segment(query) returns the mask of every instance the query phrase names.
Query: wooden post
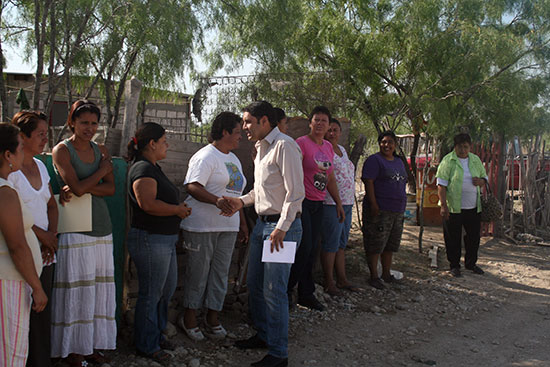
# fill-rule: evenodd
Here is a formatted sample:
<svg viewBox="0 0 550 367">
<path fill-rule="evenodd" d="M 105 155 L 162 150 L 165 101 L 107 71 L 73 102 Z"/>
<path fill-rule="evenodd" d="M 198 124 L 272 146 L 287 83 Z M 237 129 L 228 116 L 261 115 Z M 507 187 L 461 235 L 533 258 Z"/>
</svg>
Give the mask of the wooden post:
<svg viewBox="0 0 550 367">
<path fill-rule="evenodd" d="M 131 79 L 126 81 L 125 90 L 125 107 L 122 131 L 119 154 L 125 154 L 127 145 L 137 128 L 137 117 L 140 93 L 142 88 L 142 83 L 137 78 L 133 77 Z"/>
<path fill-rule="evenodd" d="M 514 237 L 514 193 L 515 179 L 514 175 L 515 169 L 514 170 L 515 163 L 514 156 L 514 150 L 513 143 L 511 143 L 508 150 L 509 163 L 508 178 L 506 181 L 506 189 L 511 181 L 512 184 L 510 198 L 510 220 L 509 224 L 510 236 Z"/>
<path fill-rule="evenodd" d="M 425 155 L 426 157 L 422 180 L 420 196 L 419 214 L 418 214 L 420 229 L 419 231 L 418 246 L 419 253 L 422 253 L 423 247 L 423 242 L 424 222 L 423 211 L 424 203 L 425 187 L 431 164 L 431 161 L 429 161 L 429 157 L 430 139 L 428 134 L 426 134 L 426 146 Z"/>
</svg>

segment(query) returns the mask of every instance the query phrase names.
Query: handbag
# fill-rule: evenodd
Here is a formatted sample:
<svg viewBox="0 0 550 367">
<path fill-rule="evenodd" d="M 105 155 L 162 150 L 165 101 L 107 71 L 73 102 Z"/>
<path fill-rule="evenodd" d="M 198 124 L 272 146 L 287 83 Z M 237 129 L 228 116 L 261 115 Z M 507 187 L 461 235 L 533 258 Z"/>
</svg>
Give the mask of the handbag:
<svg viewBox="0 0 550 367">
<path fill-rule="evenodd" d="M 482 206 L 481 215 L 481 222 L 492 222 L 497 220 L 501 218 L 503 214 L 503 209 L 501 204 L 493 194 L 487 182 L 485 184 L 486 190 L 484 194 L 481 199 L 481 208 Z"/>
</svg>

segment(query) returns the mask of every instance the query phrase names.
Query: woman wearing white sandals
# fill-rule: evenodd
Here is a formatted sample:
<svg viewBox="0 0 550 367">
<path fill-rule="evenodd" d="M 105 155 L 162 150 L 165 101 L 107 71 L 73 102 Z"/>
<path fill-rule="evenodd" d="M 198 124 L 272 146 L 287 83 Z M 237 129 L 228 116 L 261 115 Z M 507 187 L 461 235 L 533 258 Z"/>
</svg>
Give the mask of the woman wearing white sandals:
<svg viewBox="0 0 550 367">
<path fill-rule="evenodd" d="M 218 319 L 218 313 L 222 308 L 227 289 L 228 273 L 232 254 L 239 231 L 246 238 L 249 233 L 242 213 L 228 217 L 220 215 L 221 209 L 227 204 L 223 196 L 239 197 L 244 189 L 246 182 L 239 159 L 231 151 L 239 146 L 241 135 L 241 118 L 232 112 L 222 112 L 214 119 L 211 130 L 212 143 L 201 149 L 191 158 L 185 181 L 186 190 L 190 195 L 185 202 L 192 208 L 192 214 L 180 224 L 183 231 L 184 245 L 187 250 L 184 280 L 184 314 L 177 322 L 192 340 L 199 341 L 204 339 L 204 335 L 200 329 L 196 311 L 204 307 L 207 311 L 204 321 L 204 333 L 212 339 L 223 339 L 227 333 Z"/>
</svg>

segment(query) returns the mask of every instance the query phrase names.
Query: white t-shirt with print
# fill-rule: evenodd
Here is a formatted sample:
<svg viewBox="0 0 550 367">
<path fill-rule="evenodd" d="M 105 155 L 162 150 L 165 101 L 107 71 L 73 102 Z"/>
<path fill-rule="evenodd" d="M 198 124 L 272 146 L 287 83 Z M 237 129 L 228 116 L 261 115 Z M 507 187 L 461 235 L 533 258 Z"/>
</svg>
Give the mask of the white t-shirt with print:
<svg viewBox="0 0 550 367">
<path fill-rule="evenodd" d="M 210 143 L 194 154 L 190 160 L 184 184 L 196 182 L 200 184 L 210 193 L 219 197 L 223 196 L 240 197 L 246 184 L 246 180 L 240 161 L 234 153 L 224 154 Z M 240 218 L 238 212 L 230 217 L 220 216 L 220 210 L 215 205 L 199 201 L 189 195 L 186 201 L 187 205 L 193 209 L 190 216 L 182 220 L 180 227 L 186 231 L 197 232 L 235 232 L 239 231 Z"/>
<path fill-rule="evenodd" d="M 468 163 L 469 159 L 467 158 L 458 158 L 462 166 L 464 174 L 463 175 L 462 193 L 461 202 L 461 209 L 472 209 L 477 207 L 477 187 L 473 184 L 471 172 L 470 172 Z"/>
<path fill-rule="evenodd" d="M 338 156 L 338 154 L 334 153 L 334 160 L 333 164 L 334 168 L 334 173 L 342 205 L 353 205 L 355 200 L 355 168 L 353 164 L 349 159 L 346 151 L 344 147 L 340 145 L 338 145 L 342 153 L 342 157 Z M 336 205 L 334 200 L 328 191 L 324 203 L 326 205 Z"/>
</svg>

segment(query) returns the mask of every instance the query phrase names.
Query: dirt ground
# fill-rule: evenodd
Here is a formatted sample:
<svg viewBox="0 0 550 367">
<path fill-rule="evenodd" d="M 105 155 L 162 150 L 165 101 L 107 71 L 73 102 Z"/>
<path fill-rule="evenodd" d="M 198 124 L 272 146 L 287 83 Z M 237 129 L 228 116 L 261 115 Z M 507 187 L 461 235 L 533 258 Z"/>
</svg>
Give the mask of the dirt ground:
<svg viewBox="0 0 550 367">
<path fill-rule="evenodd" d="M 531 245 L 517 245 L 491 238 L 483 238 L 478 264 L 487 272 L 482 276 L 465 270 L 461 279 L 449 276 L 445 255 L 440 257 L 440 269 L 430 269 L 427 251 L 433 244 L 443 244 L 441 227 L 427 228 L 424 234 L 424 253 L 418 253 L 418 226 L 406 226 L 400 251 L 395 256 L 395 269 L 404 273 L 403 283 L 381 291 L 366 285 L 368 273 L 359 230 L 353 229 L 347 256 L 347 268 L 350 279 L 364 290 L 358 293 L 347 293 L 342 298 L 330 298 L 318 285 L 316 294 L 328 308 L 323 312 L 312 311 L 299 307 L 290 313 L 289 350 L 289 366 L 420 366 L 425 365 L 450 366 L 550 366 L 550 247 Z M 250 336 L 254 331 L 247 322 L 246 311 L 236 306 L 222 312 L 221 319 L 230 336 L 223 342 L 192 342 L 178 330 L 171 340 L 181 346 L 173 354 L 171 366 L 246 366 L 262 358 L 265 351 L 242 351 L 233 347 L 233 340 Z M 135 356 L 131 343 L 131 330 L 122 330 L 119 334 L 119 349 L 111 354 L 113 366 L 159 366 L 155 363 Z M 321 274 L 316 273 L 319 283 Z"/>
</svg>

